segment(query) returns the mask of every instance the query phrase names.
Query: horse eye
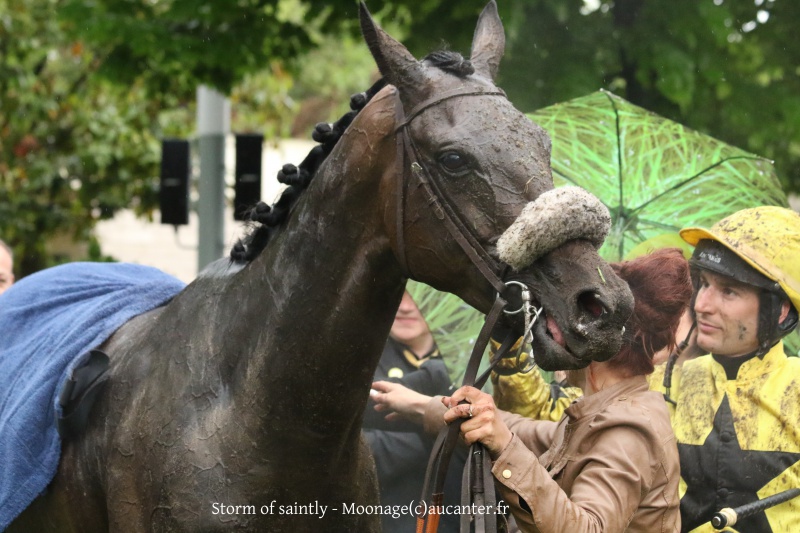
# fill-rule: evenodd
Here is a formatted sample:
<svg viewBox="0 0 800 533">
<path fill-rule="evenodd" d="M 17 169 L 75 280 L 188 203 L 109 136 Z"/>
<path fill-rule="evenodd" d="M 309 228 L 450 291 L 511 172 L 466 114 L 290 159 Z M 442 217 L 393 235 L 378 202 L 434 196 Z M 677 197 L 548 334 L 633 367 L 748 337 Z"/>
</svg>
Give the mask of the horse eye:
<svg viewBox="0 0 800 533">
<path fill-rule="evenodd" d="M 439 163 L 448 173 L 455 174 L 462 174 L 468 170 L 468 160 L 460 154 L 455 152 L 446 152 L 439 157 Z"/>
</svg>

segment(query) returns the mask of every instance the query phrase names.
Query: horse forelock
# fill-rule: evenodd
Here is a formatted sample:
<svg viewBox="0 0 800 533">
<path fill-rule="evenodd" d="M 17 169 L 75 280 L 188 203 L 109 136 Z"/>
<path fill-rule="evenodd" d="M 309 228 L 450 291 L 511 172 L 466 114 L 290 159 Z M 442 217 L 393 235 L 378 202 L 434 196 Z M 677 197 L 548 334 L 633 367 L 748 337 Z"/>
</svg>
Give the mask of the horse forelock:
<svg viewBox="0 0 800 533">
<path fill-rule="evenodd" d="M 475 73 L 475 69 L 470 60 L 463 57 L 460 53 L 453 51 L 444 49 L 429 53 L 422 61 L 443 71 L 454 75 L 461 78 L 468 76 Z"/>
</svg>

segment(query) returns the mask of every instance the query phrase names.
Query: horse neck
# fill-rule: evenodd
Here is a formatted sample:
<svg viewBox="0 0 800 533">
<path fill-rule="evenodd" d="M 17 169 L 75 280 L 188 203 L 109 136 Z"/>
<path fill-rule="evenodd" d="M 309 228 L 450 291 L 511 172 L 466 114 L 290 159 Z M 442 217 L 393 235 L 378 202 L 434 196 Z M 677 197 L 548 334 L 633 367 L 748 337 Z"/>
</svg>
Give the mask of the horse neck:
<svg viewBox="0 0 800 533">
<path fill-rule="evenodd" d="M 243 312 L 238 319 L 254 326 L 239 351 L 247 357 L 238 361 L 244 397 L 261 402 L 263 410 L 281 411 L 281 418 L 305 419 L 322 431 L 335 431 L 360 419 L 366 403 L 367 391 L 401 297 L 405 282 L 390 245 L 383 216 L 394 207 L 387 195 L 395 180 L 393 126 L 393 98 L 384 98 L 361 113 L 323 165 L 291 215 L 284 230 L 279 233 L 256 260 L 236 276 L 236 289 L 230 292 L 230 303 Z"/>
</svg>

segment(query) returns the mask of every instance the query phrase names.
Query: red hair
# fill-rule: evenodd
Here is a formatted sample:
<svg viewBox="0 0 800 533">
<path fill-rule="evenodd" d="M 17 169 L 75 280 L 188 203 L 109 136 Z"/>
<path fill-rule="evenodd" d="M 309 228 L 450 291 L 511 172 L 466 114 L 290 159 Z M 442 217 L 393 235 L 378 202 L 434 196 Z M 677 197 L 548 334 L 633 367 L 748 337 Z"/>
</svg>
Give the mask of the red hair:
<svg viewBox="0 0 800 533">
<path fill-rule="evenodd" d="M 634 311 L 626 324 L 623 346 L 618 354 L 608 361 L 610 366 L 626 371 L 631 376 L 651 373 L 654 368 L 652 359 L 655 352 L 666 347 L 672 348 L 676 345 L 675 336 L 681 315 L 688 307 L 692 293 L 692 287 L 688 263 L 679 248 L 667 248 L 657 250 L 647 255 L 628 261 L 610 264 L 616 274 L 628 283 L 634 297 Z"/>
</svg>

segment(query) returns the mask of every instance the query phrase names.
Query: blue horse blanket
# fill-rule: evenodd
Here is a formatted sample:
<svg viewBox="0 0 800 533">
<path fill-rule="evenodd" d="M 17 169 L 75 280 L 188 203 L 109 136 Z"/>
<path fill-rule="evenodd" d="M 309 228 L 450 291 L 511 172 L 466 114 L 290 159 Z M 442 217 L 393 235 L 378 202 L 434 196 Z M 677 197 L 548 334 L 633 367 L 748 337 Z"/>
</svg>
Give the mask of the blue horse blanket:
<svg viewBox="0 0 800 533">
<path fill-rule="evenodd" d="M 154 268 L 124 263 L 73 263 L 41 271 L 24 278 L 0 296 L 0 463 L 0 531 L 4 530 L 48 485 L 56 472 L 62 450 L 55 420 L 61 415 L 59 401 L 60 389 L 75 367 L 83 363 L 89 350 L 99 346 L 129 319 L 166 303 L 185 287 L 185 283 Z"/>
</svg>

